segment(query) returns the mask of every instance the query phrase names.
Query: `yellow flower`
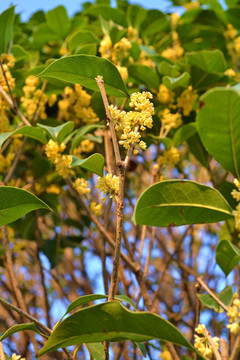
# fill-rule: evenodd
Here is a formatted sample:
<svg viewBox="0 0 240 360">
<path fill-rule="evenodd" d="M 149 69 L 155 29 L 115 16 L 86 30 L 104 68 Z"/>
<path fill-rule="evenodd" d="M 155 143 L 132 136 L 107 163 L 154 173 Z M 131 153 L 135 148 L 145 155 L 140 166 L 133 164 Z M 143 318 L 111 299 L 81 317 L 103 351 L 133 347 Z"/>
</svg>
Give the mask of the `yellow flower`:
<svg viewBox="0 0 240 360">
<path fill-rule="evenodd" d="M 60 49 L 59 50 L 59 55 L 63 56 L 67 54 L 68 54 L 68 48 L 67 47 L 63 45 L 63 47 L 62 45 Z"/>
<path fill-rule="evenodd" d="M 67 176 L 73 174 L 73 171 L 69 169 L 69 166 L 71 162 L 71 156 L 69 155 L 64 155 L 59 158 L 56 158 L 54 162 L 56 170 L 60 176 L 64 177 L 62 178 L 67 178 Z"/>
<path fill-rule="evenodd" d="M 91 202 L 90 205 L 90 210 L 97 216 L 101 216 L 102 212 L 102 204 L 98 204 L 95 202 Z"/>
<path fill-rule="evenodd" d="M 236 72 L 232 69 L 231 68 L 227 69 L 224 73 L 224 75 L 231 77 L 235 77 L 236 76 Z"/>
<path fill-rule="evenodd" d="M 74 183 L 73 185 L 76 190 L 80 195 L 84 195 L 85 194 L 90 193 L 90 189 L 88 181 L 82 178 L 77 178 Z"/>
<path fill-rule="evenodd" d="M 112 43 L 110 36 L 106 35 L 100 43 L 100 46 L 99 51 L 101 55 L 101 57 L 109 59 L 111 55 Z"/>
<path fill-rule="evenodd" d="M 165 350 L 160 354 L 160 359 L 163 360 L 172 360 L 172 357 L 169 351 Z"/>
<path fill-rule="evenodd" d="M 165 108 L 167 109 L 165 109 L 159 113 L 159 115 L 161 119 L 162 124 L 165 130 L 168 130 L 172 128 L 176 128 L 182 125 L 182 117 L 180 113 L 171 113 L 169 109 Z"/>
<path fill-rule="evenodd" d="M 128 72 L 127 67 L 117 66 L 117 68 L 124 82 L 126 82 L 126 81 L 128 77 Z"/>
<path fill-rule="evenodd" d="M 228 24 L 227 26 L 227 30 L 224 33 L 224 37 L 227 39 L 232 39 L 237 35 L 237 31 L 233 28 L 232 24 Z"/>
<path fill-rule="evenodd" d="M 61 156 L 60 153 L 63 152 L 66 146 L 62 143 L 60 146 L 55 142 L 51 139 L 50 139 L 46 145 L 45 151 L 46 155 L 50 160 L 50 161 L 54 163 L 56 159 L 60 157 Z"/>
<path fill-rule="evenodd" d="M 195 89 L 193 92 L 192 86 L 190 86 L 185 90 L 184 90 L 178 98 L 177 101 L 178 107 L 182 109 L 184 116 L 189 116 L 193 108 L 194 103 L 197 98 L 197 95 Z"/>
<path fill-rule="evenodd" d="M 200 5 L 199 1 L 192 1 L 190 2 L 189 2 L 185 4 L 184 3 L 184 7 L 188 10 L 190 10 L 195 9 L 200 7 Z"/>
<path fill-rule="evenodd" d="M 50 186 L 46 188 L 46 192 L 49 193 L 56 194 L 56 195 L 60 194 L 61 190 L 62 190 L 60 186 L 59 185 L 55 185 L 54 184 L 50 185 Z"/>
<path fill-rule="evenodd" d="M 180 158 L 180 154 L 177 148 L 173 147 L 172 148 L 163 152 L 163 155 L 159 156 L 157 160 L 158 165 L 161 166 L 165 167 L 165 165 L 170 165 L 168 166 L 173 167 L 179 162 Z"/>
<path fill-rule="evenodd" d="M 16 59 L 15 58 L 11 53 L 8 54 L 4 53 L 2 54 L 1 55 L 1 59 L 2 63 L 7 65 L 9 69 L 10 68 L 13 68 L 15 64 Z"/>
<path fill-rule="evenodd" d="M 159 87 L 159 90 L 157 94 L 157 98 L 161 104 L 172 104 L 174 101 L 174 96 L 176 95 L 163 84 L 162 83 Z"/>
<path fill-rule="evenodd" d="M 98 177 L 96 187 L 97 188 L 105 195 L 107 195 L 107 197 L 114 198 L 114 195 L 118 195 L 119 187 L 119 177 L 115 175 L 113 176 L 110 172 L 102 177 Z M 107 199 L 103 199 L 101 200 L 105 200 Z"/>
<path fill-rule="evenodd" d="M 22 358 L 21 355 L 16 355 L 15 352 L 12 356 L 12 360 L 25 360 L 25 358 Z"/>
<path fill-rule="evenodd" d="M 198 335 L 194 335 L 195 339 L 194 347 L 195 347 L 200 353 L 209 358 L 213 358 L 212 357 L 213 350 L 206 335 L 207 330 L 204 324 L 199 324 L 195 331 Z M 213 337 L 212 339 L 216 349 L 218 350 L 219 348 L 219 338 L 217 337 Z"/>
<path fill-rule="evenodd" d="M 76 155 L 76 157 L 79 153 L 80 154 L 84 152 L 84 153 L 88 153 L 92 151 L 93 151 L 95 144 L 94 146 L 94 142 L 93 142 L 88 139 L 84 139 L 86 140 L 81 141 L 80 145 L 76 148 L 74 150 L 74 155 Z"/>
</svg>

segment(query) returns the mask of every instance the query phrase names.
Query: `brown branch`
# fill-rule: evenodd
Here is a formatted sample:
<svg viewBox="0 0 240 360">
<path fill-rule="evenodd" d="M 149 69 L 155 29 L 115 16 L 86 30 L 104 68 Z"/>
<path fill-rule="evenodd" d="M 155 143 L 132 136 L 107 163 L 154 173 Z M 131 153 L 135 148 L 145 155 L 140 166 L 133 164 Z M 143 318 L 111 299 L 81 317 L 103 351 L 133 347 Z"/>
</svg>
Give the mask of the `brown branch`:
<svg viewBox="0 0 240 360">
<path fill-rule="evenodd" d="M 212 348 L 212 350 L 216 360 L 222 360 L 221 356 L 215 345 L 215 344 L 210 334 L 207 329 L 204 329 L 204 333 L 207 338 L 208 341 Z"/>
<path fill-rule="evenodd" d="M 240 335 L 237 335 L 232 351 L 231 355 L 229 359 L 230 360 L 236 360 L 237 358 L 237 356 L 240 350 Z"/>
</svg>

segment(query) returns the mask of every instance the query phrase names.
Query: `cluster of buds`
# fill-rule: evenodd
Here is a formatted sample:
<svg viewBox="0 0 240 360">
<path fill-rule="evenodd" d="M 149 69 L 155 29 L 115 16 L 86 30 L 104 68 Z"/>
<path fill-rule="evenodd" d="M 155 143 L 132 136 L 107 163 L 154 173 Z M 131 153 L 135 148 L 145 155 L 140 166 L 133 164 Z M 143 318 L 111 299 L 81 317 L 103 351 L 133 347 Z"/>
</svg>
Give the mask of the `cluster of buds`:
<svg viewBox="0 0 240 360">
<path fill-rule="evenodd" d="M 238 190 L 234 189 L 231 194 L 232 194 L 233 198 L 236 199 L 237 203 L 238 201 L 239 203 L 236 207 L 236 210 L 233 211 L 233 213 L 235 220 L 235 226 L 236 230 L 240 233 L 240 183 L 239 180 L 235 179 L 234 178 L 234 183 Z M 239 233 L 238 237 L 240 235 Z"/>
<path fill-rule="evenodd" d="M 208 358 L 212 359 L 213 349 L 209 341 L 210 334 L 207 335 L 208 330 L 206 329 L 205 325 L 201 324 L 199 324 L 195 331 L 197 334 L 194 335 L 195 339 L 194 347 L 202 354 Z M 215 348 L 218 350 L 219 348 L 219 338 L 217 337 L 213 337 L 212 340 L 213 343 Z"/>
<path fill-rule="evenodd" d="M 108 173 L 102 177 L 98 177 L 96 187 L 107 197 L 105 197 L 101 199 L 105 202 L 108 197 L 114 200 L 114 197 L 118 195 L 119 187 L 119 177 L 110 173 Z"/>
<path fill-rule="evenodd" d="M 240 333 L 240 324 L 239 326 L 240 320 L 240 301 L 235 295 L 235 298 L 233 300 L 232 306 L 230 306 L 228 310 L 227 315 L 229 319 L 229 323 L 227 326 L 230 332 L 236 335 Z"/>
</svg>

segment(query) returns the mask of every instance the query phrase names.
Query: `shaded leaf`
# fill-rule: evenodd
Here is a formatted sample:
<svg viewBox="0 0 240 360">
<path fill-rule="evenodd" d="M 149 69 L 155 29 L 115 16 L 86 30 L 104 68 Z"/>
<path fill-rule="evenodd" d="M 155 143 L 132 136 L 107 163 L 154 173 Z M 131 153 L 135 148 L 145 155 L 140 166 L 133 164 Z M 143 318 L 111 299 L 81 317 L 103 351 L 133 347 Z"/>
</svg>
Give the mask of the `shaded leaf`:
<svg viewBox="0 0 240 360">
<path fill-rule="evenodd" d="M 139 64 L 131 64 L 128 68 L 129 77 L 130 76 L 137 80 L 140 84 L 142 84 L 146 85 L 149 89 L 153 89 L 158 90 L 160 83 L 159 77 L 155 70 L 145 65 Z"/>
<path fill-rule="evenodd" d="M 85 344 L 85 345 L 89 352 L 91 356 L 94 360 L 105 360 L 105 352 L 103 346 L 103 344 L 99 342 L 97 344 L 97 342 L 95 343 L 91 343 Z"/>
<path fill-rule="evenodd" d="M 170 64 L 166 61 L 162 61 L 159 65 L 158 69 L 160 74 L 172 77 L 176 77 L 179 76 L 179 69 L 177 65 L 172 65 Z"/>
<path fill-rule="evenodd" d="M 190 80 L 190 76 L 189 73 L 185 72 L 184 73 L 179 76 L 180 77 L 175 78 L 167 76 L 164 76 L 162 80 L 163 83 L 168 89 L 173 90 L 177 89 L 178 88 L 187 88 L 189 84 Z"/>
<path fill-rule="evenodd" d="M 99 92 L 99 89 L 95 79 L 99 75 L 103 77 L 106 93 L 110 95 L 124 97 L 129 96 L 124 83 L 115 65 L 111 62 L 109 60 L 91 55 L 86 55 L 73 55 L 65 57 L 55 61 L 39 74 L 40 77 L 49 78 L 47 77 L 54 78 L 76 84 L 80 84 L 85 87 Z"/>
<path fill-rule="evenodd" d="M 75 31 L 68 40 L 68 46 L 70 51 L 72 51 L 81 45 L 84 45 L 95 44 L 99 42 L 98 38 L 91 32 L 89 31 L 80 30 L 76 32 Z"/>
<path fill-rule="evenodd" d="M 100 154 L 96 153 L 92 155 L 85 159 L 81 159 L 75 156 L 71 156 L 72 159 L 69 167 L 72 168 L 78 166 L 79 166 L 96 174 L 101 177 L 102 176 L 103 176 L 104 161 L 104 157 Z"/>
<path fill-rule="evenodd" d="M 233 217 L 231 208 L 222 195 L 215 189 L 192 181 L 174 180 L 166 180 L 155 184 L 146 189 L 139 198 L 135 207 L 133 218 L 136 224 L 145 225 L 164 227 L 173 226 L 218 222 Z"/>
<path fill-rule="evenodd" d="M 216 49 L 217 50 L 202 50 L 197 52 L 187 53 L 186 56 L 187 60 L 190 65 L 194 65 L 209 73 L 224 72 L 226 69 L 226 61 L 223 54 L 220 50 Z"/>
<path fill-rule="evenodd" d="M 227 170 L 231 172 L 235 177 L 240 178 L 240 158 L 238 155 L 240 152 L 240 128 L 239 124 L 240 112 L 240 96 L 236 91 L 224 88 L 216 88 L 206 92 L 200 99 L 202 105 L 197 115 L 197 123 L 199 134 L 204 145 L 208 152 Z"/>
<path fill-rule="evenodd" d="M 47 137 L 45 133 L 42 129 L 36 127 L 30 126 L 25 125 L 18 129 L 12 132 L 2 133 L 0 136 L 0 149 L 4 143 L 10 136 L 18 134 L 21 134 L 29 138 L 31 138 L 39 141 L 44 144 L 48 141 Z"/>
<path fill-rule="evenodd" d="M 38 357 L 62 347 L 78 344 L 107 341 L 117 341 L 130 340 L 134 342 L 140 342 L 145 340 L 149 340 L 157 338 L 163 341 L 168 341 L 181 346 L 185 347 L 191 351 L 197 352 L 180 331 L 169 322 L 157 315 L 146 312 L 133 312 L 128 310 L 117 301 L 112 301 L 101 304 L 88 307 L 80 310 L 70 316 L 57 326 L 44 346 L 37 355 Z M 199 354 L 198 359 L 203 359 Z"/>
<path fill-rule="evenodd" d="M 198 133 L 195 133 L 195 134 L 187 139 L 187 143 L 189 147 L 191 152 L 195 157 L 204 167 L 208 168 L 208 165 L 211 158 L 210 156 L 204 147 Z"/>
<path fill-rule="evenodd" d="M 14 12 L 15 6 L 12 6 L 0 14 L 0 35 L 1 33 L 0 40 L 0 54 L 4 53 L 8 53 L 9 47 L 11 44 L 13 40 L 13 35 L 14 19 L 15 15 Z"/>
<path fill-rule="evenodd" d="M 120 9 L 109 7 L 111 6 L 101 5 L 93 5 L 83 12 L 84 15 L 90 16 L 98 18 L 100 16 L 104 18 L 106 20 L 111 20 L 116 24 L 122 25 L 123 27 L 127 28 L 127 24 L 126 17 L 125 13 Z"/>
<path fill-rule="evenodd" d="M 223 312 L 225 311 L 213 297 L 209 294 L 197 294 L 198 297 L 203 304 L 209 308 L 213 308 L 216 312 Z M 218 294 L 216 294 L 216 297 L 224 304 L 228 307 L 230 306 L 232 302 L 233 296 L 232 286 L 228 286 L 230 287 L 227 287 L 222 291 Z"/>
<path fill-rule="evenodd" d="M 72 142 L 71 151 L 73 151 L 80 143 L 84 138 L 84 135 L 90 132 L 95 129 L 99 128 L 103 128 L 104 126 L 105 125 L 95 124 L 93 125 L 87 125 L 80 128 L 79 129 L 75 135 Z"/>
<path fill-rule="evenodd" d="M 33 331 L 41 335 L 43 334 L 38 330 L 33 322 L 29 323 L 27 323 L 15 325 L 9 328 L 0 338 L 0 342 L 4 340 L 6 338 L 20 331 L 29 330 Z"/>
<path fill-rule="evenodd" d="M 221 240 L 218 244 L 218 245 L 216 249 L 216 261 L 227 277 L 232 270 L 233 270 L 235 266 L 239 264 L 240 260 L 240 250 L 228 240 Z"/>
<path fill-rule="evenodd" d="M 0 186 L 0 226 L 6 225 L 20 218 L 31 211 L 41 209 L 51 210 L 48 205 L 31 193 L 27 191 L 22 189 L 9 186 Z"/>
<path fill-rule="evenodd" d="M 197 131 L 196 127 L 196 123 L 188 123 L 190 124 L 184 125 L 178 129 L 174 135 L 173 140 L 174 146 L 178 146 L 188 139 L 190 137 L 194 135 Z"/>
<path fill-rule="evenodd" d="M 49 11 L 46 14 L 46 16 L 47 24 L 51 31 L 52 32 L 60 35 L 61 38 L 64 39 L 70 30 L 71 24 L 66 10 L 64 6 L 61 5 Z"/>
</svg>

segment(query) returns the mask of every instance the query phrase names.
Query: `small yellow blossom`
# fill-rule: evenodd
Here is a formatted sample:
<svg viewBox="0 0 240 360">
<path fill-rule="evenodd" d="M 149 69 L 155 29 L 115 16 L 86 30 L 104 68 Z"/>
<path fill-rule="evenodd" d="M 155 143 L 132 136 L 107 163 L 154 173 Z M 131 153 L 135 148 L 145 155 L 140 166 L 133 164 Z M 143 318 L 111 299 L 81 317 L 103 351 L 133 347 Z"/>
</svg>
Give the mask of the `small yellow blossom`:
<svg viewBox="0 0 240 360">
<path fill-rule="evenodd" d="M 84 139 L 86 140 L 81 141 L 80 145 L 76 148 L 74 150 L 74 155 L 76 155 L 76 156 L 81 154 L 82 153 L 88 153 L 93 151 L 95 144 L 94 146 L 94 142 L 93 142 L 88 139 Z"/>
<path fill-rule="evenodd" d="M 210 358 L 211 360 L 212 356 L 213 350 L 206 335 L 207 330 L 204 324 L 199 324 L 195 331 L 198 335 L 194 334 L 195 340 L 194 347 L 202 354 L 208 358 Z M 218 337 L 213 337 L 212 339 L 215 347 L 218 351 L 219 347 L 219 339 Z"/>
<path fill-rule="evenodd" d="M 90 205 L 90 210 L 97 216 L 101 216 L 102 212 L 102 206 L 101 202 L 100 204 L 98 204 L 95 202 L 91 202 Z"/>
<path fill-rule="evenodd" d="M 25 358 L 22 358 L 21 355 L 16 355 L 15 352 L 12 356 L 12 360 L 25 360 Z"/>
<path fill-rule="evenodd" d="M 55 142 L 51 139 L 50 139 L 47 144 L 45 150 L 46 155 L 50 160 L 50 161 L 54 163 L 56 159 L 60 157 L 61 156 L 60 153 L 63 152 L 66 146 L 62 143 L 60 146 Z"/>
<path fill-rule="evenodd" d="M 169 167 L 174 167 L 180 160 L 180 154 L 177 148 L 173 147 L 172 148 L 163 152 L 163 155 L 159 156 L 157 160 L 158 165 L 161 166 L 165 167 L 167 165 L 171 166 Z"/>
<path fill-rule="evenodd" d="M 90 193 L 90 189 L 88 181 L 82 178 L 77 178 L 74 183 L 73 185 L 76 190 L 80 195 L 84 195 L 85 194 Z"/>
<path fill-rule="evenodd" d="M 96 187 L 97 188 L 101 191 L 104 193 L 102 194 L 109 196 L 110 198 L 114 198 L 114 195 L 118 195 L 119 187 L 119 177 L 110 173 L 108 173 L 102 177 L 98 177 Z"/>
<path fill-rule="evenodd" d="M 235 77 L 236 76 L 236 72 L 232 69 L 231 68 L 227 69 L 224 73 L 224 75 L 231 77 Z"/>
<path fill-rule="evenodd" d="M 229 323 L 227 326 L 230 332 L 236 335 L 240 333 L 240 301 L 235 295 L 232 304 L 229 308 L 227 314 L 227 315 L 229 319 Z"/>
<path fill-rule="evenodd" d="M 184 4 L 184 7 L 188 10 L 190 10 L 195 9 L 200 7 L 200 5 L 199 1 L 191 1 L 189 2 Z"/>
<path fill-rule="evenodd" d="M 189 116 L 193 108 L 194 103 L 197 98 L 197 94 L 195 90 L 192 89 L 192 86 L 189 86 L 188 88 L 184 90 L 178 98 L 177 101 L 178 107 L 182 109 L 184 116 Z"/>
<path fill-rule="evenodd" d="M 126 82 L 126 81 L 128 77 L 128 72 L 127 67 L 117 66 L 117 68 L 124 82 Z"/>
<path fill-rule="evenodd" d="M 8 54 L 4 53 L 2 54 L 1 55 L 1 59 L 2 63 L 7 65 L 9 69 L 10 68 L 13 68 L 15 64 L 16 60 L 14 56 L 10 53 Z"/>
<path fill-rule="evenodd" d="M 101 55 L 101 57 L 108 59 L 111 57 L 112 42 L 110 36 L 106 35 L 108 36 L 104 36 L 103 40 L 100 42 L 100 46 L 99 51 Z"/>
<path fill-rule="evenodd" d="M 161 356 L 159 356 L 161 360 L 171 360 L 173 359 L 169 351 L 168 350 L 164 350 L 160 355 Z"/>
<path fill-rule="evenodd" d="M 132 40 L 136 38 L 137 37 L 137 33 L 138 33 L 136 29 L 131 26 L 130 27 L 129 25 L 128 30 L 127 36 L 129 40 Z"/>
<path fill-rule="evenodd" d="M 60 194 L 61 190 L 62 190 L 60 186 L 58 185 L 53 184 L 51 185 L 50 186 L 46 188 L 46 192 L 49 193 L 56 194 L 56 195 Z"/>
<path fill-rule="evenodd" d="M 237 31 L 233 28 L 232 24 L 228 24 L 227 27 L 226 31 L 224 33 L 224 37 L 227 39 L 232 39 L 236 37 L 237 33 Z"/>
<path fill-rule="evenodd" d="M 67 54 L 68 54 L 68 48 L 67 47 L 63 45 L 63 47 L 62 45 L 60 49 L 59 50 L 59 55 L 63 56 Z"/>
<path fill-rule="evenodd" d="M 172 104 L 174 101 L 174 96 L 176 95 L 163 84 L 162 83 L 159 87 L 159 90 L 157 94 L 157 99 L 158 99 L 160 103 L 165 105 L 168 104 Z"/>
<path fill-rule="evenodd" d="M 73 174 L 73 171 L 69 169 L 69 166 L 71 162 L 71 156 L 69 155 L 64 155 L 59 158 L 56 158 L 54 162 L 56 170 L 60 176 L 64 177 L 62 178 L 67 178 L 67 176 Z"/>
<path fill-rule="evenodd" d="M 169 109 L 165 108 L 167 109 L 165 109 L 159 113 L 164 130 L 169 130 L 172 128 L 177 128 L 182 125 L 182 117 L 180 113 L 171 113 Z"/>
<path fill-rule="evenodd" d="M 1 68 L 0 69 L 0 84 L 4 90 L 4 91 L 9 92 L 9 88 L 12 90 L 15 86 L 15 80 L 12 76 L 11 71 L 10 73 L 9 68 L 7 64 L 3 64 Z M 5 77 L 4 75 L 5 73 Z M 7 78 L 7 82 L 6 80 Z"/>
</svg>

